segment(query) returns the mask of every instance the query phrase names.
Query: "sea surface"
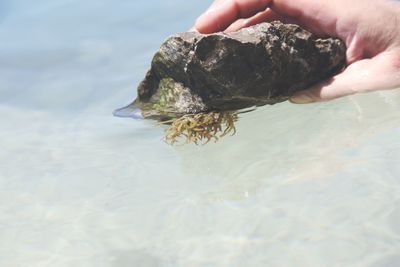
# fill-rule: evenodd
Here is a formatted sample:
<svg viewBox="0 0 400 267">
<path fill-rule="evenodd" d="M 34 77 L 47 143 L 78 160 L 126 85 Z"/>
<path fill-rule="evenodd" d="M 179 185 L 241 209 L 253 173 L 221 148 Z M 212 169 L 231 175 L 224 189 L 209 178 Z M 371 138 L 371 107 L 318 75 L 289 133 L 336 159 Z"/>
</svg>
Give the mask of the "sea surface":
<svg viewBox="0 0 400 267">
<path fill-rule="evenodd" d="M 400 89 L 353 96 L 329 102 L 309 105 L 279 104 L 260 108 L 253 112 L 242 114 L 236 126 L 237 134 L 203 146 L 190 145 L 170 146 L 163 141 L 165 128 L 152 122 L 115 118 L 111 114 L 114 109 L 130 103 L 136 97 L 136 86 L 144 76 L 154 53 L 168 35 L 189 29 L 197 17 L 212 1 L 200 0 L 141 1 L 79 0 L 0 0 L 0 267 L 155 267 L 334 267 L 400 267 Z"/>
</svg>

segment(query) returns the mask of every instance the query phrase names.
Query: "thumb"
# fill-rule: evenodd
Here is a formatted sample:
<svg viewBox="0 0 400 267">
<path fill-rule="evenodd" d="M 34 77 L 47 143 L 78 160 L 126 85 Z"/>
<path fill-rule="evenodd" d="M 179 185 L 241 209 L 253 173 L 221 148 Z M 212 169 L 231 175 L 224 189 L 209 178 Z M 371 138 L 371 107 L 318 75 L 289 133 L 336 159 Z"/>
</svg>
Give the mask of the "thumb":
<svg viewBox="0 0 400 267">
<path fill-rule="evenodd" d="M 259 12 L 264 11 L 270 4 L 271 0 L 216 0 L 207 11 L 198 18 L 196 22 L 195 27 L 199 32 L 204 33 L 210 33 L 224 30 L 230 25 L 237 20 L 243 18 L 248 18 L 255 15 Z"/>
<path fill-rule="evenodd" d="M 387 52 L 386 54 L 381 54 L 373 58 L 360 60 L 350 65 L 342 72 L 324 82 L 317 84 L 306 90 L 295 93 L 290 99 L 291 103 L 302 104 L 329 100 L 357 93 L 364 92 L 387 89 L 392 89 L 400 86 L 400 62 L 399 58 Z"/>
</svg>

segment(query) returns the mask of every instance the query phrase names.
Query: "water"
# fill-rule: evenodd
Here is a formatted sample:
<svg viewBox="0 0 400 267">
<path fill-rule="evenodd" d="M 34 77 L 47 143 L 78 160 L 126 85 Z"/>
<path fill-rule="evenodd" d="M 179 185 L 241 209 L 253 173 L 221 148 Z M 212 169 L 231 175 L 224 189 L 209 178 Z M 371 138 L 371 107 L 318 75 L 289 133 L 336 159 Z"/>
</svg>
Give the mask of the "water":
<svg viewBox="0 0 400 267">
<path fill-rule="evenodd" d="M 394 267 L 400 264 L 400 90 L 353 96 L 326 103 L 307 105 L 280 104 L 243 115 L 237 126 L 237 135 L 206 146 L 189 146 L 171 147 L 163 142 L 163 129 L 150 122 L 113 118 L 111 111 L 133 100 L 137 84 L 144 75 L 153 53 L 169 34 L 191 28 L 193 21 L 211 1 L 154 1 L 66 0 L 10 1 L 1 0 L 0 5 L 0 187 L 0 266 L 9 267 L 82 267 L 247 266 L 341 266 Z"/>
</svg>

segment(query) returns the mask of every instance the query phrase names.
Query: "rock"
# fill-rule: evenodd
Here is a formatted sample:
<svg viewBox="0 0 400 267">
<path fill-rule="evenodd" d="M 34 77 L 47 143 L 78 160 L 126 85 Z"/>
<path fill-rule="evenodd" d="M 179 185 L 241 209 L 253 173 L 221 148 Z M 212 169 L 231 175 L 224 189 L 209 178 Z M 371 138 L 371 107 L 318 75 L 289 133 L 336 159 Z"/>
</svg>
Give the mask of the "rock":
<svg viewBox="0 0 400 267">
<path fill-rule="evenodd" d="M 342 69 L 345 65 L 345 45 L 338 39 L 330 38 L 322 39 L 296 25 L 277 22 L 259 24 L 231 33 L 220 33 L 205 35 L 193 32 L 180 33 L 172 36 L 164 42 L 152 60 L 151 68 L 138 88 L 138 97 L 131 105 L 116 111 L 115 115 L 151 118 L 160 120 L 178 117 L 183 115 L 214 111 L 220 112 L 231 111 L 253 106 L 278 103 L 286 100 L 294 93 L 326 79 Z"/>
</svg>

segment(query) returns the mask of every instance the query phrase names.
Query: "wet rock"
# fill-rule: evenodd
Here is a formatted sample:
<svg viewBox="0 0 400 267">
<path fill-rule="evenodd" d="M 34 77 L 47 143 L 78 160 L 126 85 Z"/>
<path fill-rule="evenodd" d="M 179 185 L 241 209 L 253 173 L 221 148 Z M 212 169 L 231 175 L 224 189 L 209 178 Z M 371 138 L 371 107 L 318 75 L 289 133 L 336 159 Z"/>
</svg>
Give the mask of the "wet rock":
<svg viewBox="0 0 400 267">
<path fill-rule="evenodd" d="M 220 112 L 231 111 L 253 106 L 278 103 L 286 100 L 294 93 L 326 79 L 342 69 L 345 65 L 345 46 L 340 40 L 332 38 L 322 39 L 296 25 L 277 22 L 259 24 L 233 33 L 220 33 L 205 35 L 193 32 L 180 33 L 172 36 L 165 41 L 153 58 L 150 69 L 138 88 L 138 97 L 131 105 L 117 111 L 115 115 L 160 119 L 175 118 L 183 115 L 214 111 Z"/>
</svg>

